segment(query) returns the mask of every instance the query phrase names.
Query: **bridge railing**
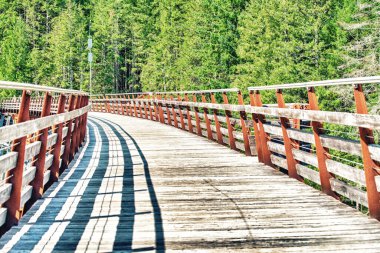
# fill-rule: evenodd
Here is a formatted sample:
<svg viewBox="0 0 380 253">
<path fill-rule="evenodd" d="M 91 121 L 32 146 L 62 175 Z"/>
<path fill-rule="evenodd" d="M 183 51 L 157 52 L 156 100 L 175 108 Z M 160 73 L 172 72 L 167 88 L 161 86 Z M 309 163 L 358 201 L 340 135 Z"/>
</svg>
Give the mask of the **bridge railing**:
<svg viewBox="0 0 380 253">
<path fill-rule="evenodd" d="M 18 223 L 23 214 L 44 192 L 53 182 L 57 181 L 60 174 L 65 170 L 84 140 L 86 132 L 87 113 L 90 109 L 89 98 L 86 93 L 78 91 L 26 84 L 6 82 L 0 81 L 0 89 L 17 90 L 22 92 L 22 97 L 16 98 L 4 99 L 0 101 L 0 111 L 15 114 L 16 124 L 0 128 L 0 225 L 3 232 Z"/>
<path fill-rule="evenodd" d="M 257 155 L 260 162 L 284 171 L 291 177 L 314 185 L 325 193 L 363 209 L 368 208 L 370 215 L 380 220 L 380 179 L 379 175 L 380 147 L 375 141 L 373 131 L 380 131 L 380 115 L 369 115 L 363 85 L 377 86 L 380 82 L 380 77 L 367 77 L 365 78 L 356 78 L 249 88 L 250 105 L 245 105 L 242 93 L 237 89 L 180 92 L 117 94 L 96 95 L 92 97 L 93 110 L 143 118 L 160 122 L 197 134 L 244 152 L 248 155 Z M 318 102 L 316 89 L 323 89 L 328 86 L 335 86 L 352 96 L 356 111 L 348 112 L 346 107 L 341 111 L 321 111 Z M 298 89 L 303 98 L 299 103 L 286 103 L 285 96 L 289 89 Z M 261 93 L 270 92 L 278 100 L 275 105 L 263 105 Z M 229 103 L 230 94 L 235 94 L 236 98 L 233 104 Z M 215 96 L 222 96 L 218 101 Z"/>
</svg>

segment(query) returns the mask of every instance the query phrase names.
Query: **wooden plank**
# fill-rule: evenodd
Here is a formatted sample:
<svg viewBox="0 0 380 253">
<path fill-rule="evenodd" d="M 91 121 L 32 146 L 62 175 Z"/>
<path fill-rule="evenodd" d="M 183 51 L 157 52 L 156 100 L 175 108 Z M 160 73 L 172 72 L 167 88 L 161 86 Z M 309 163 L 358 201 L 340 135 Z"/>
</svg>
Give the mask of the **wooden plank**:
<svg viewBox="0 0 380 253">
<path fill-rule="evenodd" d="M 17 162 L 18 154 L 17 152 L 10 152 L 6 154 L 1 156 L 0 157 L 0 174 L 6 173 L 8 171 L 16 167 Z"/>
<path fill-rule="evenodd" d="M 47 182 L 49 182 L 50 176 L 50 170 L 46 170 L 44 173 L 43 185 L 46 185 Z"/>
<path fill-rule="evenodd" d="M 380 130 L 380 115 L 359 114 L 355 113 L 337 112 L 320 111 L 306 110 L 296 109 L 280 108 L 258 107 L 252 107 L 246 106 L 246 113 L 253 113 L 273 116 L 280 117 L 285 117 L 295 119 L 299 119 L 312 121 L 316 121 L 334 124 L 349 126 L 360 127 L 367 128 L 375 130 Z"/>
<path fill-rule="evenodd" d="M 367 198 L 367 194 L 366 192 L 353 187 L 346 184 L 334 178 L 331 178 L 330 181 L 332 189 L 336 192 L 344 196 L 361 204 L 367 207 L 368 205 Z"/>
<path fill-rule="evenodd" d="M 311 169 L 307 167 L 300 164 L 298 164 L 296 165 L 297 173 L 300 175 L 304 178 L 305 178 L 311 181 L 320 185 L 320 179 L 319 172 Z"/>
<path fill-rule="evenodd" d="M 47 156 L 45 160 L 45 170 L 49 169 L 51 166 L 52 165 L 54 156 L 51 154 L 47 155 Z"/>
<path fill-rule="evenodd" d="M 329 158 L 326 162 L 327 164 L 327 168 L 329 172 L 334 174 L 345 178 L 359 184 L 364 187 L 366 186 L 365 175 L 363 170 L 335 161 L 330 159 Z"/>
<path fill-rule="evenodd" d="M 25 160 L 28 160 L 35 156 L 37 156 L 40 151 L 41 146 L 41 142 L 40 141 L 36 141 L 32 143 L 26 145 L 25 156 Z"/>
<path fill-rule="evenodd" d="M 284 145 L 278 143 L 272 142 L 274 141 L 270 141 L 267 143 L 268 145 L 269 150 L 275 153 L 282 154 L 280 155 L 285 155 L 285 149 Z"/>
<path fill-rule="evenodd" d="M 62 138 L 65 138 L 67 135 L 68 131 L 68 127 L 66 126 L 67 127 L 63 127 L 62 132 Z"/>
<path fill-rule="evenodd" d="M 27 185 L 35 178 L 36 168 L 35 166 L 30 166 L 32 167 L 28 167 L 25 171 L 23 177 L 23 187 L 25 187 Z"/>
<path fill-rule="evenodd" d="M 288 167 L 287 164 L 286 158 L 283 158 L 272 154 L 270 157 L 273 164 L 286 170 L 287 170 Z"/>
<path fill-rule="evenodd" d="M 306 163 L 315 167 L 318 168 L 318 163 L 317 156 L 314 154 L 306 152 L 301 150 L 295 149 L 292 150 L 292 151 L 295 158 L 296 159 L 299 161 Z"/>
<path fill-rule="evenodd" d="M 21 206 L 24 206 L 27 201 L 31 198 L 33 187 L 29 185 L 27 185 L 27 187 L 26 185 L 22 191 L 21 202 Z"/>
<path fill-rule="evenodd" d="M 57 115 L 55 115 L 39 118 L 29 121 L 27 121 L 13 125 L 7 126 L 0 128 L 0 142 L 6 142 L 14 140 L 37 132 L 45 128 L 65 122 L 71 119 L 73 119 L 86 113 L 91 110 L 91 105 L 75 110 Z"/>
<path fill-rule="evenodd" d="M 5 225 L 7 214 L 7 208 L 1 207 L 0 210 L 0 225 L 1 227 L 4 223 Z"/>
<path fill-rule="evenodd" d="M 12 184 L 8 183 L 6 183 L 0 187 L 0 203 L 1 205 L 7 201 L 10 197 L 11 192 L 12 188 Z"/>
<path fill-rule="evenodd" d="M 48 149 L 52 147 L 52 146 L 56 144 L 58 134 L 57 136 L 57 133 L 52 133 L 48 136 L 47 143 L 47 147 Z"/>
<path fill-rule="evenodd" d="M 304 82 L 298 83 L 284 84 L 276 85 L 262 86 L 248 87 L 248 91 L 249 90 L 259 91 L 266 90 L 289 89 L 315 87 L 336 86 L 352 84 L 361 84 L 380 83 L 380 77 L 378 76 L 374 76 L 370 77 L 362 77 L 348 78 L 342 79 L 326 80 L 320 81 Z"/>
</svg>

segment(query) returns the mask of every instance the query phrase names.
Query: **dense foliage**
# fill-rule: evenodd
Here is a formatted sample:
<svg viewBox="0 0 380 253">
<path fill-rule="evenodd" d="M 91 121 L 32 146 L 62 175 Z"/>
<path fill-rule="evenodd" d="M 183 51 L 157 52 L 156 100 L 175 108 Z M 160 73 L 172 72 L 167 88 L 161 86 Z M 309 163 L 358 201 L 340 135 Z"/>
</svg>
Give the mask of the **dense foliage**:
<svg viewBox="0 0 380 253">
<path fill-rule="evenodd" d="M 324 79 L 346 76 L 370 75 L 377 74 L 380 59 L 378 26 L 379 2 L 374 0 L 194 0 L 36 0 L 0 0 L 0 79 L 85 89 L 89 89 L 89 71 L 87 39 L 92 36 L 94 57 L 93 70 L 93 92 L 193 89 L 236 86 L 244 89 L 249 86 Z"/>
</svg>

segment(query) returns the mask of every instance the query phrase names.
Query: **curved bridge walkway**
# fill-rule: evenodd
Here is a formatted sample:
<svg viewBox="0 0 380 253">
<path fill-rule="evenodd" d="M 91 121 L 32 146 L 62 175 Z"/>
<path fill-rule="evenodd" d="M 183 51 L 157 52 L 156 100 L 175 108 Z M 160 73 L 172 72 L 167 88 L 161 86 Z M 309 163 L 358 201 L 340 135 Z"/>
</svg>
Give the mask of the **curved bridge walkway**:
<svg viewBox="0 0 380 253">
<path fill-rule="evenodd" d="M 47 252 L 52 251 L 73 252 L 108 252 L 112 251 L 129 252 L 159 252 L 183 250 L 204 252 L 208 251 L 223 252 L 241 249 L 251 252 L 282 252 L 353 251 L 378 252 L 380 248 L 380 223 L 310 187 L 258 162 L 256 157 L 249 157 L 205 139 L 169 126 L 141 119 L 108 114 L 90 113 L 87 138 L 85 145 L 57 183 L 26 213 L 19 225 L 14 227 L 3 236 L 0 242 L 1 252 Z"/>
</svg>

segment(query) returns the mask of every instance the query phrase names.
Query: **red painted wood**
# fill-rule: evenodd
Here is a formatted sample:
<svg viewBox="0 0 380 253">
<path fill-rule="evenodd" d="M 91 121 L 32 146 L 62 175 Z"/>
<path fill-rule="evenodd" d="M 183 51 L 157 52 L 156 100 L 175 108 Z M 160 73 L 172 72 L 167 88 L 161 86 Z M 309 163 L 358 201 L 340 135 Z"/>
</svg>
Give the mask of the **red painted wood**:
<svg viewBox="0 0 380 253">
<path fill-rule="evenodd" d="M 9 200 L 3 204 L 7 209 L 7 220 L 5 226 L 7 229 L 14 225 L 18 224 L 19 221 L 23 214 L 23 206 L 21 206 L 21 199 L 23 178 L 25 157 L 25 151 L 27 140 L 27 136 L 21 138 L 14 141 L 13 144 L 12 151 L 18 152 L 18 158 L 16 166 L 8 175 L 12 177 L 8 180 L 12 185 L 12 191 Z M 30 116 L 29 115 L 30 105 L 31 99 L 30 92 L 24 90 L 21 98 L 19 111 L 18 116 L 17 123 L 21 123 L 29 120 Z"/>
<path fill-rule="evenodd" d="M 217 109 L 213 109 L 213 113 L 215 125 L 216 129 L 217 141 L 219 144 L 224 145 L 222 132 L 221 131 L 221 126 L 218 117 L 218 111 Z M 217 104 L 216 100 L 215 95 L 214 93 L 210 93 L 211 103 Z"/>
<path fill-rule="evenodd" d="M 199 108 L 195 106 L 194 109 L 196 123 L 197 133 L 200 136 L 202 136 L 202 129 L 200 125 L 200 119 L 198 113 L 199 115 Z M 197 102 L 197 99 L 196 94 L 193 94 L 193 102 Z"/>
<path fill-rule="evenodd" d="M 266 144 L 264 143 L 263 145 L 262 140 L 262 135 L 265 135 L 259 127 L 259 118 L 258 120 L 259 115 L 253 113 L 252 116 L 254 132 L 255 141 L 256 145 L 256 149 L 259 162 L 264 162 L 262 146 Z M 252 106 L 256 106 L 255 99 L 255 95 L 253 91 L 251 91 L 250 94 L 250 105 Z"/>
<path fill-rule="evenodd" d="M 245 121 L 247 120 L 247 116 L 245 112 L 246 111 L 241 111 L 240 114 L 240 118 L 242 131 L 244 144 L 245 152 L 245 154 L 248 156 L 252 156 L 250 147 L 249 138 L 250 133 L 249 129 L 246 125 Z M 238 95 L 238 104 L 240 105 L 244 105 L 244 100 L 241 91 L 239 91 L 237 95 Z"/>
<path fill-rule="evenodd" d="M 207 134 L 208 139 L 210 140 L 214 140 L 211 127 L 211 123 L 208 117 L 209 112 L 208 109 L 209 108 L 203 107 L 204 116 L 204 120 L 206 124 Z M 207 103 L 207 101 L 204 93 L 202 93 L 202 103 Z"/>
<path fill-rule="evenodd" d="M 190 113 L 191 111 L 191 110 L 190 106 L 186 106 L 187 121 L 188 123 L 188 131 L 192 133 L 194 133 L 192 121 L 192 117 Z M 189 102 L 188 94 L 186 93 L 185 92 L 184 97 L 185 102 Z"/>
<path fill-rule="evenodd" d="M 41 147 L 34 166 L 36 166 L 36 172 L 35 177 L 31 184 L 33 188 L 32 198 L 32 202 L 42 197 L 44 189 L 43 179 L 44 179 L 45 166 L 46 154 L 47 150 L 48 128 L 39 131 L 39 139 L 38 139 L 41 143 Z M 41 117 L 49 116 L 51 111 L 52 97 L 50 93 L 46 92 L 44 98 L 42 109 Z"/>
<path fill-rule="evenodd" d="M 237 150 L 236 145 L 236 141 L 234 136 L 233 133 L 235 130 L 231 122 L 232 116 L 232 115 L 231 111 L 227 110 L 225 112 L 226 117 L 226 121 L 228 132 L 229 144 L 231 149 L 236 150 Z M 226 92 L 223 92 L 223 103 L 225 104 L 229 104 L 229 102 L 228 97 Z"/>
<path fill-rule="evenodd" d="M 318 165 L 322 191 L 327 194 L 336 198 L 338 198 L 334 192 L 331 187 L 330 179 L 334 176 L 327 170 L 327 166 L 326 162 L 329 157 L 329 149 L 323 146 L 320 135 L 324 134 L 323 129 L 323 123 L 314 121 L 311 123 L 315 142 L 316 152 L 318 160 Z M 315 91 L 314 87 L 308 88 L 308 92 L 309 106 L 311 110 L 319 110 L 318 100 Z"/>
<path fill-rule="evenodd" d="M 50 169 L 51 173 L 50 174 L 50 183 L 58 181 L 59 174 L 60 160 L 60 156 L 62 141 L 62 135 L 63 123 L 59 123 L 61 124 L 56 125 L 53 130 L 54 133 L 57 133 L 57 140 L 53 150 L 53 161 L 52 165 Z M 58 104 L 58 109 L 57 114 L 60 114 L 65 112 L 66 95 L 62 94 L 61 93 Z"/>
<path fill-rule="evenodd" d="M 260 141 L 262 152 L 262 162 L 267 165 L 273 167 L 273 165 L 270 158 L 271 154 L 267 144 L 270 138 L 268 134 L 264 131 L 265 117 L 265 115 L 258 114 L 257 116 L 259 133 L 261 141 Z M 261 107 L 263 107 L 263 105 L 259 91 L 254 92 L 254 106 Z"/>
<path fill-rule="evenodd" d="M 65 138 L 65 150 L 62 159 L 62 170 L 65 170 L 68 166 L 69 162 L 74 158 L 72 157 L 70 157 L 70 150 L 72 139 L 72 124 L 73 120 L 69 120 L 67 123 L 68 130 L 67 134 Z M 70 95 L 68 103 L 69 105 L 68 111 L 73 111 L 75 107 L 75 102 L 76 98 L 75 95 Z"/>
<path fill-rule="evenodd" d="M 298 175 L 296 167 L 298 163 L 299 162 L 295 159 L 292 151 L 294 142 L 293 141 L 288 135 L 287 130 L 289 128 L 291 128 L 289 119 L 285 117 L 280 117 L 280 119 L 284 145 L 286 154 L 286 157 L 288 169 L 288 173 L 289 177 L 294 178 L 299 180 L 303 179 Z M 277 90 L 276 93 L 277 101 L 279 109 L 280 108 L 286 108 L 285 102 L 283 96 L 282 90 Z"/>
</svg>

